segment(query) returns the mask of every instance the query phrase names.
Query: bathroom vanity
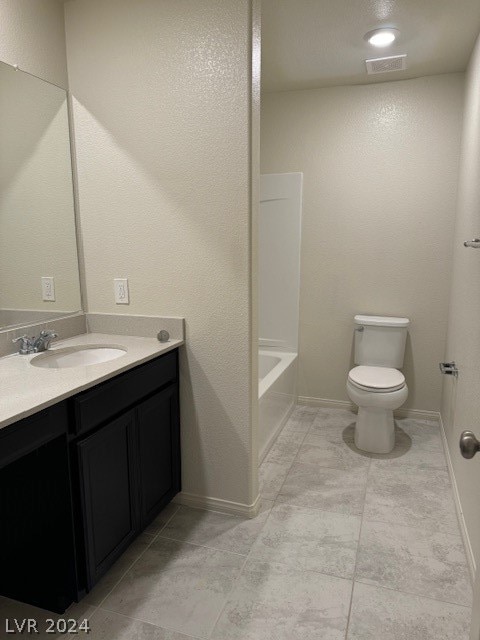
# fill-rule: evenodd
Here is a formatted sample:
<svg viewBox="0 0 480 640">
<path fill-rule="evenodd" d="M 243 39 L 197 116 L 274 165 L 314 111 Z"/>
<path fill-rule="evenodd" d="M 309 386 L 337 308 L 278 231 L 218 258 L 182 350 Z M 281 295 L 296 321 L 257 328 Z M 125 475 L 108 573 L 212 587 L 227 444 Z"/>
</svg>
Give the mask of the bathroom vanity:
<svg viewBox="0 0 480 640">
<path fill-rule="evenodd" d="M 0 436 L 0 594 L 60 613 L 92 588 L 132 541 L 149 524 L 180 489 L 180 466 L 177 351 L 183 340 L 174 338 L 163 344 L 154 337 L 165 324 L 154 317 L 103 316 L 112 333 L 85 333 L 87 325 L 81 306 L 70 148 L 67 91 L 0 61 L 0 118 L 9 125 L 0 129 L 0 144 L 5 162 L 0 163 L 0 177 L 7 197 L 0 204 L 0 293 Z M 122 334 L 122 320 L 139 328 L 138 337 Z M 47 349 L 57 330 L 60 336 L 76 336 Z M 94 314 L 93 322 L 100 322 L 102 314 Z"/>
<path fill-rule="evenodd" d="M 117 341 L 130 346 L 121 359 L 92 366 L 50 369 L 32 366 L 33 358 L 15 355 L 0 359 L 0 372 L 5 383 L 0 405 L 0 594 L 60 613 L 92 588 L 132 541 L 158 514 L 180 489 L 180 444 L 178 386 L 178 340 L 163 346 L 153 339 L 114 336 Z M 23 379 L 23 388 L 17 389 L 15 398 L 8 394 L 8 387 L 15 388 L 15 375 L 8 376 L 8 370 Z M 85 335 L 78 338 L 75 343 L 104 342 L 106 336 Z M 19 412 L 31 414 L 15 421 L 15 401 Z M 42 384 L 43 388 L 36 389 L 29 386 Z"/>
</svg>

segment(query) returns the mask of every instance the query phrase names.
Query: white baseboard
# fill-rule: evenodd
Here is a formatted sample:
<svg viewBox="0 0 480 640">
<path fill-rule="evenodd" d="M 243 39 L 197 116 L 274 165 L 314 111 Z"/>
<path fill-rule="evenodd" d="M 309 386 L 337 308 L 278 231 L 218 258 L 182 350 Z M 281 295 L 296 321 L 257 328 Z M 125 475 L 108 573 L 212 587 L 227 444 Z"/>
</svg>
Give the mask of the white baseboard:
<svg viewBox="0 0 480 640">
<path fill-rule="evenodd" d="M 356 406 L 352 403 L 348 401 L 335 400 L 313 397 L 302 396 L 298 396 L 298 404 L 322 408 L 334 408 L 354 410 L 356 409 Z"/>
<path fill-rule="evenodd" d="M 270 436 L 267 442 L 259 456 L 259 464 L 261 464 L 269 452 L 286 423 L 289 419 L 296 405 L 295 400 L 275 430 Z"/>
<path fill-rule="evenodd" d="M 299 396 L 298 403 L 300 404 L 322 408 L 334 408 L 351 410 L 356 412 L 357 408 L 355 404 L 348 401 L 336 400 L 322 398 Z M 400 418 L 412 418 L 437 421 L 439 420 L 439 412 L 433 411 L 400 408 L 394 412 L 395 417 Z"/>
<path fill-rule="evenodd" d="M 426 410 L 408 409 L 401 408 L 393 412 L 396 418 L 408 418 L 433 421 L 439 423 L 439 412 L 435 411 Z"/>
<path fill-rule="evenodd" d="M 192 493 L 180 492 L 173 500 L 174 503 L 194 508 L 202 509 L 210 511 L 214 511 L 251 518 L 255 518 L 259 511 L 261 499 L 259 495 L 255 501 L 251 505 L 215 498 L 197 495 Z"/>
<path fill-rule="evenodd" d="M 459 525 L 462 537 L 470 573 L 472 584 L 475 581 L 476 565 L 472 547 L 468 533 L 460 499 L 449 448 L 442 417 L 440 413 L 438 414 L 443 444 L 450 478 L 452 486 L 455 506 Z"/>
</svg>

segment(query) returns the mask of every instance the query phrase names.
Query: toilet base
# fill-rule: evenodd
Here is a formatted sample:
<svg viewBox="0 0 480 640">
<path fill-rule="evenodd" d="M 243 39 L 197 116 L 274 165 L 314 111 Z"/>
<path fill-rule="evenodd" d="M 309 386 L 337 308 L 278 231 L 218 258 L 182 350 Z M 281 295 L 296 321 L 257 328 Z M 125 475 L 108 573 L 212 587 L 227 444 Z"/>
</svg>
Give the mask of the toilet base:
<svg viewBox="0 0 480 640">
<path fill-rule="evenodd" d="M 358 411 L 358 415 L 355 427 L 354 440 L 357 448 L 367 452 L 382 454 L 390 453 L 393 449 L 395 445 L 395 424 L 392 410 L 382 408 L 368 407 L 359 407 Z"/>
</svg>

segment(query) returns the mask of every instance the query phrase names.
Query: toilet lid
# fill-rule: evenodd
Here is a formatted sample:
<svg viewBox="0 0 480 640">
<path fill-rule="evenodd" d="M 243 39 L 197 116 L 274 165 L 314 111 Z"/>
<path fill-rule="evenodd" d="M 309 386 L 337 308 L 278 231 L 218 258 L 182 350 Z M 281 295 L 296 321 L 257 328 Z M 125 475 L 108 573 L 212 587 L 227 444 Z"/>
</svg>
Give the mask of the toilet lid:
<svg viewBox="0 0 480 640">
<path fill-rule="evenodd" d="M 405 377 L 399 370 L 391 368 L 370 366 L 357 366 L 350 371 L 348 378 L 353 385 L 362 389 L 380 392 L 394 391 L 403 388 L 405 384 Z"/>
</svg>

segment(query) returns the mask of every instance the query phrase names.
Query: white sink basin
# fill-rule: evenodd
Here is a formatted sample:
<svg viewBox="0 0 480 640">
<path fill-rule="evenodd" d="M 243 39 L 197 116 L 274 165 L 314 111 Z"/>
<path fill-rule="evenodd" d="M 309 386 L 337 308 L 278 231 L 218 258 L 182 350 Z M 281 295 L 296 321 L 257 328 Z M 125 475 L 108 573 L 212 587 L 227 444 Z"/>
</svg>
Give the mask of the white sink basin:
<svg viewBox="0 0 480 640">
<path fill-rule="evenodd" d="M 126 354 L 126 349 L 115 346 L 91 345 L 93 346 L 86 346 L 70 347 L 48 351 L 34 357 L 30 362 L 30 364 L 37 367 L 58 369 L 80 367 L 88 366 L 105 362 L 118 358 Z"/>
</svg>

